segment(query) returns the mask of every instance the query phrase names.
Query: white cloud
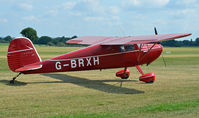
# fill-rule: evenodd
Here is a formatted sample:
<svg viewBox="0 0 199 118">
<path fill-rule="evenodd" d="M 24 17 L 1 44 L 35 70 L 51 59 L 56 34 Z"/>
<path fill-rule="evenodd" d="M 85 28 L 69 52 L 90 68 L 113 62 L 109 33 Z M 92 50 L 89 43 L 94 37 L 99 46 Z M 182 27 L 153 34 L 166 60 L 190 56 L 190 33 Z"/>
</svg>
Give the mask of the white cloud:
<svg viewBox="0 0 199 118">
<path fill-rule="evenodd" d="M 26 10 L 30 10 L 28 11 L 32 10 L 33 6 L 31 4 L 25 3 L 20 3 L 18 6 L 22 9 Z"/>
<path fill-rule="evenodd" d="M 27 16 L 23 17 L 24 20 L 34 22 L 34 21 L 38 21 L 40 20 L 36 17 L 32 15 L 31 16 Z"/>
<path fill-rule="evenodd" d="M 183 5 L 188 6 L 189 5 L 193 5 L 197 3 L 197 0 L 176 0 L 176 4 L 179 5 Z"/>
<path fill-rule="evenodd" d="M 99 6 L 99 1 L 97 0 L 80 0 L 80 1 L 85 3 L 90 4 L 90 5 L 96 7 L 94 6 Z"/>
<path fill-rule="evenodd" d="M 181 10 L 177 10 L 176 14 L 183 15 L 190 15 L 197 14 L 197 12 L 193 9 L 185 9 Z"/>
<path fill-rule="evenodd" d="M 63 3 L 63 5 L 64 9 L 73 9 L 76 4 L 75 2 L 67 2 Z"/>
<path fill-rule="evenodd" d="M 103 14 L 105 13 L 105 9 L 103 5 L 100 4 L 99 0 L 79 0 L 78 3 L 77 1 L 73 7 L 72 11 L 76 11 L 86 14 Z"/>
<path fill-rule="evenodd" d="M 143 7 L 151 8 L 156 7 L 154 8 L 161 7 L 162 7 L 166 5 L 171 1 L 169 0 L 126 0 L 128 1 L 124 1 L 123 4 L 125 6 Z"/>
<path fill-rule="evenodd" d="M 85 17 L 84 20 L 87 21 L 104 21 L 106 19 L 103 17 Z"/>
<path fill-rule="evenodd" d="M 58 12 L 58 10 L 54 9 L 52 9 L 47 12 L 47 13 L 52 16 L 57 16 Z"/>
<path fill-rule="evenodd" d="M 77 11 L 68 11 L 68 13 L 67 11 L 68 15 L 73 16 L 83 16 L 83 14 L 81 12 Z"/>
<path fill-rule="evenodd" d="M 120 12 L 120 8 L 116 6 L 110 6 L 109 8 L 111 13 L 116 14 L 118 14 Z"/>
<path fill-rule="evenodd" d="M 137 0 L 129 0 L 129 3 L 134 5 L 135 6 L 140 6 L 141 5 L 141 1 Z"/>
<path fill-rule="evenodd" d="M 5 18 L 0 18 L 0 22 L 5 23 L 7 23 L 9 21 Z"/>
<path fill-rule="evenodd" d="M 170 1 L 171 0 L 152 0 L 152 2 L 151 0 L 152 4 L 157 4 L 159 6 L 163 6 L 167 5 Z"/>
<path fill-rule="evenodd" d="M 112 20 L 120 20 L 120 17 L 118 16 L 112 16 Z"/>
</svg>

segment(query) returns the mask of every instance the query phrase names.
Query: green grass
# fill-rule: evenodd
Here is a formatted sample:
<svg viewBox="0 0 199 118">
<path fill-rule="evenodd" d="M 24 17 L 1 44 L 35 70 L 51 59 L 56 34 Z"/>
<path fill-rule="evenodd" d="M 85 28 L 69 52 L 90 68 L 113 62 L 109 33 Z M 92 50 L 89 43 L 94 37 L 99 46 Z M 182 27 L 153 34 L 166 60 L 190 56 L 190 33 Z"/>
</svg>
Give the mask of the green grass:
<svg viewBox="0 0 199 118">
<path fill-rule="evenodd" d="M 0 43 L 0 46 L 8 46 L 10 44 L 8 43 Z"/>
<path fill-rule="evenodd" d="M 86 113 L 70 115 L 60 115 L 49 117 L 47 118 L 102 118 L 100 117 L 107 118 L 111 118 L 127 116 L 131 116 L 133 113 L 134 115 L 137 114 L 152 113 L 161 113 L 166 112 L 181 111 L 189 109 L 194 109 L 198 107 L 199 107 L 199 100 L 194 100 L 196 101 L 188 101 L 180 103 L 169 103 L 165 104 L 151 105 L 140 107 L 124 111 L 120 112 L 121 113 L 114 112 L 116 113 L 107 113 L 91 114 L 86 114 Z"/>
<path fill-rule="evenodd" d="M 147 118 L 154 118 L 167 117 L 176 118 L 199 117 L 199 80 L 199 48 L 165 48 L 163 53 L 167 64 L 166 69 L 161 57 L 149 66 L 141 66 L 141 67 L 145 73 L 152 72 L 156 73 L 156 81 L 152 84 L 146 84 L 141 82 L 137 79 L 140 75 L 135 67 L 130 68 L 131 72 L 130 80 L 122 80 L 116 78 L 115 73 L 120 69 L 114 69 L 98 71 L 69 72 L 61 73 L 44 74 L 22 75 L 18 78 L 15 85 L 10 85 L 9 80 L 17 74 L 12 72 L 8 69 L 6 58 L 7 50 L 7 46 L 1 46 L 0 53 L 0 117 L 13 118 L 13 117 L 20 118 L 34 117 L 45 118 L 122 118 L 130 118 L 134 117 Z M 79 49 L 81 47 L 54 47 L 36 46 L 38 52 L 43 59 L 45 59 L 60 55 L 73 50 Z M 122 88 L 120 86 L 122 81 Z"/>
</svg>

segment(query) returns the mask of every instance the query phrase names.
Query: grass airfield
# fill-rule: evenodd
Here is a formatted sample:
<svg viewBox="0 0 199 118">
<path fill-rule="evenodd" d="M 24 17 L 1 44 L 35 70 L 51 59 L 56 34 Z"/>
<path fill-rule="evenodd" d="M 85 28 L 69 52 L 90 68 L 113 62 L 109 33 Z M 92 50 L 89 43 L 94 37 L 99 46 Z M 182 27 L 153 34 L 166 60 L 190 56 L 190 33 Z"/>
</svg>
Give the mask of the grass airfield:
<svg viewBox="0 0 199 118">
<path fill-rule="evenodd" d="M 156 81 L 152 84 L 146 84 L 138 80 L 140 75 L 135 67 L 131 67 L 131 77 L 127 80 L 121 80 L 115 77 L 115 74 L 119 69 L 102 70 L 74 72 L 44 74 L 22 75 L 18 78 L 15 85 L 10 85 L 9 81 L 17 74 L 12 72 L 8 69 L 6 57 L 7 51 L 7 46 L 0 46 L 0 118 L 14 118 L 12 117 L 21 118 L 34 117 L 41 118 L 130 118 L 134 117 L 149 118 L 163 118 L 167 117 L 174 118 L 184 118 L 191 117 L 195 118 L 199 117 L 199 48 L 165 48 L 163 53 L 167 64 L 165 68 L 161 57 L 149 66 L 142 65 L 141 67 L 145 73 L 152 72 L 156 73 Z M 43 60 L 78 49 L 80 47 L 54 47 L 36 46 L 38 52 Z"/>
</svg>

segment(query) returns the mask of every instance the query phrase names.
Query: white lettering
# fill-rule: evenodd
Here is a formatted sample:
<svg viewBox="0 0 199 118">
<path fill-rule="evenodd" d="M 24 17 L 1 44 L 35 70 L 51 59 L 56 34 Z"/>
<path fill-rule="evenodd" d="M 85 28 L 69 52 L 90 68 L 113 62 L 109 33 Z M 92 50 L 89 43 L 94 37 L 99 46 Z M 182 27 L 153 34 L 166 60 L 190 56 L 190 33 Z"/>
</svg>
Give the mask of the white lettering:
<svg viewBox="0 0 199 118">
<path fill-rule="evenodd" d="M 76 59 L 71 59 L 70 62 L 71 60 L 71 65 L 70 63 L 71 68 L 75 68 L 79 67 L 79 68 L 87 66 L 88 68 L 88 66 L 92 66 L 99 65 L 100 64 L 99 57 L 97 56 L 95 57 L 81 58 L 74 60 Z M 64 64 L 63 66 L 68 66 L 68 64 Z"/>
<path fill-rule="evenodd" d="M 84 67 L 84 60 L 82 59 L 78 59 L 79 67 L 82 67 L 80 66 Z"/>
<path fill-rule="evenodd" d="M 93 64 L 96 65 L 96 64 L 99 65 L 99 57 L 97 56 L 98 57 L 93 57 Z"/>
<path fill-rule="evenodd" d="M 56 62 L 55 67 L 57 70 L 61 70 L 62 66 L 61 68 L 61 62 Z"/>
<path fill-rule="evenodd" d="M 69 66 L 69 64 L 65 64 L 63 65 L 64 67 Z"/>
<path fill-rule="evenodd" d="M 86 58 L 87 62 L 87 66 L 92 66 L 91 62 L 91 58 Z"/>
<path fill-rule="evenodd" d="M 76 60 L 71 60 L 71 68 L 76 68 L 77 67 Z"/>
</svg>

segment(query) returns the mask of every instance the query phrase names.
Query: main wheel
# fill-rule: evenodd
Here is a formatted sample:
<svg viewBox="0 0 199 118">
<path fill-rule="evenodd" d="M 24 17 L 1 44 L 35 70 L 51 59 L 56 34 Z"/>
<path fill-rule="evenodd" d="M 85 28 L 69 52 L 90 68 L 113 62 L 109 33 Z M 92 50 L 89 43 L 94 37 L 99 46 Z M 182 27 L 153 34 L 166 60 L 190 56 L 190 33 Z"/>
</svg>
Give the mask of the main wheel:
<svg viewBox="0 0 199 118">
<path fill-rule="evenodd" d="M 129 77 L 128 73 L 126 73 L 124 77 L 121 77 L 121 79 L 128 79 Z"/>
<path fill-rule="evenodd" d="M 152 80 L 148 82 L 144 82 L 150 84 L 151 82 L 151 84 L 155 82 Z"/>
</svg>

